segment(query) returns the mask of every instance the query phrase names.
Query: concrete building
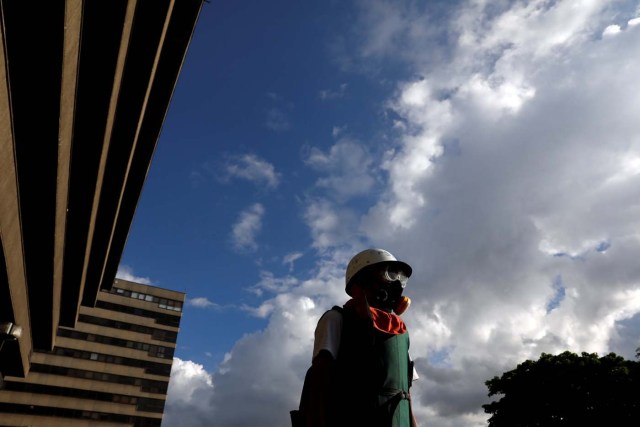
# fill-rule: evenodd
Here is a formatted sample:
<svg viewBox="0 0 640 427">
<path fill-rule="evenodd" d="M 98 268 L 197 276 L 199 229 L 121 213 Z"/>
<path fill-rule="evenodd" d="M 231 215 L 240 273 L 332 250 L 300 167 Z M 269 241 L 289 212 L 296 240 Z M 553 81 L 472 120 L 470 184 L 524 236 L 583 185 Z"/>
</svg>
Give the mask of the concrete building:
<svg viewBox="0 0 640 427">
<path fill-rule="evenodd" d="M 82 309 L 94 307 L 102 291 L 111 289 L 133 217 L 179 74 L 204 0 L 50 0 L 36 3 L 20 0 L 0 0 L 0 202 L 0 366 L 0 376 L 28 377 L 33 357 L 41 357 L 39 351 L 51 351 L 56 344 L 59 327 L 74 328 Z"/>
<path fill-rule="evenodd" d="M 182 297 L 170 291 L 148 288 L 141 293 L 153 301 L 134 300 L 112 292 L 117 269 L 159 136 L 204 0 L 49 0 L 35 3 L 22 0 L 0 0 L 0 382 L 14 388 L 13 401 L 3 392 L 3 410 L 8 403 L 23 405 L 21 411 L 81 411 L 79 417 L 142 417 L 131 423 L 119 418 L 100 425 L 158 425 L 164 398 L 177 325 L 157 323 L 154 317 L 178 320 L 180 313 L 167 307 L 178 307 Z M 117 301 L 135 314 L 100 307 Z M 0 425 L 9 425 L 7 416 L 0 413 Z M 155 298 L 168 301 L 153 308 Z M 71 401 L 82 401 L 86 406 L 74 407 Z M 119 387 L 111 381 L 96 378 L 117 378 Z M 135 315 L 140 309 L 152 317 Z M 123 363 L 110 363 L 113 356 Z M 112 342 L 125 343 L 123 349 Z M 148 366 L 133 366 L 144 361 Z"/>
<path fill-rule="evenodd" d="M 4 388 L 0 392 L 0 426 L 78 427 L 83 426 L 120 427 L 124 426 L 145 427 L 157 427 L 161 425 L 172 360 L 175 348 L 184 299 L 183 293 L 117 279 L 109 290 L 102 290 L 98 295 L 95 307 L 80 306 L 78 320 L 74 328 L 58 327 L 55 347 L 50 351 L 36 350 L 31 357 L 31 367 L 27 378 L 4 376 Z"/>
</svg>

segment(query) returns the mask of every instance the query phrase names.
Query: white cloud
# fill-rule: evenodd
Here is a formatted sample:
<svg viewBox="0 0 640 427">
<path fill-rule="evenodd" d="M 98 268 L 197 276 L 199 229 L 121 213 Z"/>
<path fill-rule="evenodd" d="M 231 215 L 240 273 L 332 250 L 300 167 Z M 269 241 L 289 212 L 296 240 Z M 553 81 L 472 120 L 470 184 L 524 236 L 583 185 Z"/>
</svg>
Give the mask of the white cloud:
<svg viewBox="0 0 640 427">
<path fill-rule="evenodd" d="M 189 361 L 185 361 L 175 357 L 173 361 L 167 396 L 167 400 L 163 417 L 163 425 L 186 426 L 201 426 L 208 425 L 210 418 L 209 412 L 211 408 L 209 403 L 214 394 L 214 387 L 212 375 L 206 371 L 202 365 Z"/>
<path fill-rule="evenodd" d="M 337 142 L 326 152 L 312 146 L 304 162 L 314 169 L 326 174 L 315 182 L 317 186 L 327 190 L 327 196 L 345 201 L 356 196 L 366 194 L 373 188 L 375 184 L 373 159 L 365 146 L 344 137 Z"/>
<path fill-rule="evenodd" d="M 141 277 L 134 275 L 133 270 L 131 267 L 124 265 L 119 265 L 116 275 L 116 278 L 143 284 L 152 284 L 151 278 L 146 277 Z"/>
<path fill-rule="evenodd" d="M 603 36 L 608 36 L 616 34 L 620 32 L 621 30 L 620 26 L 614 24 L 612 25 L 607 26 L 603 32 Z"/>
<path fill-rule="evenodd" d="M 354 212 L 344 209 L 335 206 L 327 200 L 323 199 L 313 200 L 308 202 L 304 213 L 304 219 L 310 230 L 313 241 L 312 246 L 320 251 L 345 244 L 354 239 L 358 231 L 358 225 L 357 218 Z"/>
<path fill-rule="evenodd" d="M 290 425 L 288 411 L 292 409 L 292 402 L 298 402 L 302 377 L 310 362 L 313 332 L 317 318 L 322 312 L 311 299 L 303 295 L 283 294 L 272 299 L 269 303 L 273 308 L 269 325 L 264 331 L 245 335 L 225 357 L 218 371 L 210 374 L 200 365 L 193 362 L 174 359 L 163 425 L 187 427 L 208 426 L 215 419 L 215 425 L 237 427 L 249 425 Z M 243 401 L 243 410 L 238 410 L 238 401 Z"/>
<path fill-rule="evenodd" d="M 277 188 L 280 182 L 280 175 L 272 164 L 264 160 L 253 154 L 246 154 L 239 157 L 233 158 L 225 165 L 225 170 L 228 176 L 247 180 L 257 184 L 263 185 L 271 189 Z"/>
<path fill-rule="evenodd" d="M 283 264 L 285 264 L 289 265 L 289 271 L 293 271 L 295 261 L 299 259 L 303 256 L 303 252 L 294 252 L 288 254 L 283 257 Z"/>
<path fill-rule="evenodd" d="M 265 213 L 264 207 L 259 203 L 255 203 L 255 204 L 241 212 L 237 221 L 233 226 L 231 236 L 234 248 L 241 251 L 249 251 L 249 252 L 257 250 L 258 246 L 256 239 L 257 234 L 261 231 L 262 225 L 262 219 Z"/>
<path fill-rule="evenodd" d="M 290 276 L 282 277 L 283 278 L 277 277 L 272 273 L 268 271 L 260 271 L 260 281 L 254 286 L 250 290 L 259 295 L 262 295 L 264 291 L 271 293 L 284 293 L 290 290 L 294 286 L 298 284 L 298 280 L 294 277 Z"/>
<path fill-rule="evenodd" d="M 186 302 L 187 305 L 199 308 L 212 308 L 219 307 L 219 305 L 209 300 L 205 297 L 196 297 L 192 298 L 188 298 Z"/>
<path fill-rule="evenodd" d="M 342 98 L 345 96 L 348 85 L 347 83 L 342 83 L 337 90 L 324 89 L 319 92 L 319 98 L 322 100 L 326 100 Z"/>
<path fill-rule="evenodd" d="M 346 124 L 345 126 L 334 126 L 332 129 L 332 136 L 335 138 L 337 138 L 344 133 L 347 128 Z"/>
</svg>

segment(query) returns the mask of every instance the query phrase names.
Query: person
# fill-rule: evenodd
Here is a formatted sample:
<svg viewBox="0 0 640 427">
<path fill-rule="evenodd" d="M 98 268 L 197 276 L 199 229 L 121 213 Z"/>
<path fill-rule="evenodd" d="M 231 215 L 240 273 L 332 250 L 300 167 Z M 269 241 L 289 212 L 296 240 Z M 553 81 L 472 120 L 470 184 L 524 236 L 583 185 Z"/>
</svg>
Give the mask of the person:
<svg viewBox="0 0 640 427">
<path fill-rule="evenodd" d="M 370 248 L 356 254 L 349 262 L 345 273 L 345 291 L 351 298 L 341 307 L 334 307 L 323 314 L 316 325 L 312 361 L 307 376 L 309 382 L 305 407 L 301 407 L 306 427 L 418 427 L 412 410 L 410 388 L 417 375 L 409 354 L 409 334 L 406 326 L 400 316 L 410 306 L 410 299 L 402 294 L 413 269 L 406 263 L 398 260 L 387 250 L 376 248 Z"/>
</svg>

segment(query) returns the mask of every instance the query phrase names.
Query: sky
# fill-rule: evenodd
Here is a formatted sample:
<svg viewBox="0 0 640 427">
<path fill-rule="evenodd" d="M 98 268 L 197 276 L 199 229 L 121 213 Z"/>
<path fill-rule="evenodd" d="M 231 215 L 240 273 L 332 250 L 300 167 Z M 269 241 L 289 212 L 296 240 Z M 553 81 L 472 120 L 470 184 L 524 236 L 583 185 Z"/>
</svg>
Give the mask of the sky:
<svg viewBox="0 0 640 427">
<path fill-rule="evenodd" d="M 289 427 L 289 411 L 297 407 L 304 374 L 311 362 L 314 328 L 323 311 L 347 301 L 343 275 L 350 257 L 369 247 L 385 248 L 414 268 L 405 293 L 413 302 L 403 317 L 411 333 L 411 354 L 420 377 L 412 388 L 414 410 L 421 427 L 466 427 L 487 425 L 481 405 L 492 401 L 484 382 L 544 353 L 583 352 L 620 355 L 632 360 L 640 343 L 640 7 L 640 1 L 571 0 L 473 1 L 339 0 L 308 1 L 212 0 L 204 3 L 161 134 L 120 263 L 118 277 L 187 293 L 162 427 Z"/>
</svg>

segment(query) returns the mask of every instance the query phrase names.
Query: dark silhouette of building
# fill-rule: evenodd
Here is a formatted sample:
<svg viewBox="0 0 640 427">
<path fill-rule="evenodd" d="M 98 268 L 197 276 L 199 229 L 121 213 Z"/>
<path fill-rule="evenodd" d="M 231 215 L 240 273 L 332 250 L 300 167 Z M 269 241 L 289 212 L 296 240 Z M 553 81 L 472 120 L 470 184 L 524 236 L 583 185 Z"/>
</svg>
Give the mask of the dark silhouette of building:
<svg viewBox="0 0 640 427">
<path fill-rule="evenodd" d="M 93 425 L 108 426 L 160 426 L 162 418 L 184 299 L 183 293 L 136 283 L 117 278 L 110 290 L 99 292 L 95 307 L 80 306 L 78 320 L 74 328 L 58 327 L 55 347 L 50 351 L 37 350 L 32 354 L 30 372 L 26 378 L 5 376 L 3 388 L 0 392 L 0 425 L 23 426 L 70 427 Z"/>
<path fill-rule="evenodd" d="M 28 378 L 35 360 L 56 348 L 60 330 L 75 329 L 85 308 L 94 308 L 105 292 L 111 290 L 135 211 L 179 74 L 204 0 L 111 0 L 107 1 L 55 0 L 32 2 L 21 0 L 0 0 L 0 377 Z"/>
</svg>

